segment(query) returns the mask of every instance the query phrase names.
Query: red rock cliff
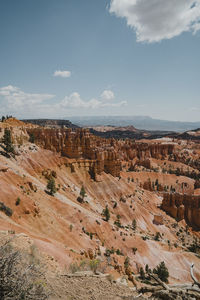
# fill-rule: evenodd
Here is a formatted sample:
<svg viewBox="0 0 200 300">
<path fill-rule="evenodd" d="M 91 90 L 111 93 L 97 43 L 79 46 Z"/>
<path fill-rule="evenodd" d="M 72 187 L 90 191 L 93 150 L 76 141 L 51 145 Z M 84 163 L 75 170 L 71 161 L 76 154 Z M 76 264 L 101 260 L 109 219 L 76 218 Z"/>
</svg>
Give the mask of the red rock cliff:
<svg viewBox="0 0 200 300">
<path fill-rule="evenodd" d="M 164 193 L 163 197 L 162 208 L 163 209 L 178 221 L 184 219 L 190 224 L 200 229 L 200 196 L 183 194 L 171 193 Z"/>
<path fill-rule="evenodd" d="M 58 152 L 63 156 L 70 158 L 79 159 L 86 159 L 91 160 L 91 167 L 93 172 L 99 174 L 104 171 L 113 175 L 114 176 L 119 176 L 120 174 L 121 165 L 118 154 L 112 145 L 112 141 L 110 140 L 102 139 L 91 135 L 87 129 L 77 129 L 73 132 L 72 129 L 56 129 L 34 128 L 36 129 L 27 130 L 29 134 L 33 133 L 35 138 L 35 142 L 39 144 L 46 149 Z"/>
</svg>

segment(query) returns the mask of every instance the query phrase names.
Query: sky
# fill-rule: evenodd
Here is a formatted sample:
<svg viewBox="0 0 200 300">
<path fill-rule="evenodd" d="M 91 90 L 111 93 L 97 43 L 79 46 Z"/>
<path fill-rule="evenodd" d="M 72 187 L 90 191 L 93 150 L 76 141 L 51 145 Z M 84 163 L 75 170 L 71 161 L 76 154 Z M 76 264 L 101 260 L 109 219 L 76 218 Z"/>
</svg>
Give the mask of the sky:
<svg viewBox="0 0 200 300">
<path fill-rule="evenodd" d="M 75 0 L 0 0 L 0 115 L 12 115 L 18 118 L 66 118 L 71 116 L 110 115 L 136 115 L 149 116 L 159 119 L 182 121 L 200 121 L 200 0 Z"/>
</svg>

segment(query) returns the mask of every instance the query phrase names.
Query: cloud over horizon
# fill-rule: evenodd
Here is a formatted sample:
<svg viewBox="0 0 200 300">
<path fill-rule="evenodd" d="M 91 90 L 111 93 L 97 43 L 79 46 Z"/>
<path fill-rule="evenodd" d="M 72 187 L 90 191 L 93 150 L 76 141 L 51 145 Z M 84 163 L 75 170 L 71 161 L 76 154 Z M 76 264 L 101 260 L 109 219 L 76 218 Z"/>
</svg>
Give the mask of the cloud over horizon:
<svg viewBox="0 0 200 300">
<path fill-rule="evenodd" d="M 114 14 L 118 17 L 125 18 L 128 26 L 130 26 L 136 33 L 138 43 L 139 42 L 158 42 L 164 39 L 170 39 L 183 33 L 184 32 L 192 32 L 194 35 L 200 28 L 200 0 L 153 0 L 111 0 L 109 10 L 109 12 Z"/>
<path fill-rule="evenodd" d="M 4 111 L 7 111 L 7 113 L 17 113 L 21 110 L 22 111 L 27 110 L 33 110 L 33 104 L 37 109 L 37 106 L 42 104 L 43 102 L 51 99 L 55 97 L 54 95 L 50 94 L 43 94 L 27 93 L 23 91 L 20 88 L 10 85 L 3 87 L 0 88 L 0 101 L 2 98 Z"/>
<path fill-rule="evenodd" d="M 106 90 L 101 94 L 100 99 L 93 98 L 87 101 L 84 101 L 79 94 L 80 93 L 75 92 L 70 95 L 71 96 L 67 96 L 62 100 L 61 104 L 63 107 L 74 108 L 83 108 L 94 109 L 106 107 L 120 107 L 128 104 L 127 103 L 126 101 L 123 101 L 115 103 L 105 102 L 105 100 L 112 100 L 116 97 L 114 97 L 114 93 L 111 91 Z"/>
<path fill-rule="evenodd" d="M 71 72 L 66 70 L 60 71 L 62 70 L 56 70 L 53 75 L 55 77 L 67 78 L 71 77 Z"/>
<path fill-rule="evenodd" d="M 49 94 L 43 94 L 27 93 L 23 91 L 20 88 L 10 85 L 0 88 L 0 105 L 4 108 L 2 111 L 3 114 L 16 114 L 22 116 L 32 116 L 30 115 L 39 116 L 47 116 L 47 111 L 50 116 L 58 116 L 61 112 L 65 113 L 70 110 L 83 109 L 94 109 L 92 110 L 108 107 L 112 108 L 119 107 L 127 105 L 127 101 L 115 102 L 106 102 L 104 98 L 106 97 L 113 100 L 114 98 L 114 92 L 105 90 L 99 98 L 100 99 L 93 98 L 86 101 L 81 98 L 80 94 L 76 92 L 72 93 L 68 96 L 66 96 L 61 100 L 55 100 L 53 103 L 48 101 L 56 97 L 55 95 Z M 103 94 L 105 97 L 101 98 Z"/>
</svg>

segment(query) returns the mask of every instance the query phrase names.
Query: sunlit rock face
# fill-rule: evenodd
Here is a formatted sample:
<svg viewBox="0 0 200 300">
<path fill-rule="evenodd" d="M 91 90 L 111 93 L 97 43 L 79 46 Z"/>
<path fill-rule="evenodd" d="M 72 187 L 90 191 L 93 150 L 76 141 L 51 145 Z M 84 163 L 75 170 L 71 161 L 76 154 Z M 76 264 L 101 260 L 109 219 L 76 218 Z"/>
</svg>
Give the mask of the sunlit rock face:
<svg viewBox="0 0 200 300">
<path fill-rule="evenodd" d="M 163 197 L 162 208 L 173 217 L 178 221 L 185 219 L 188 223 L 197 228 L 200 229 L 200 196 L 198 195 L 191 195 L 172 193 L 164 193 Z"/>
<path fill-rule="evenodd" d="M 38 143 L 46 149 L 58 152 L 63 156 L 70 158 L 77 159 L 83 159 L 92 160 L 90 165 L 94 173 L 99 174 L 104 171 L 116 177 L 120 175 L 121 163 L 118 156 L 117 152 L 112 145 L 112 141 L 110 140 L 101 139 L 90 134 L 87 129 L 78 129 L 74 131 L 71 129 L 42 129 L 36 128 L 28 131 L 29 133 L 33 133 L 35 137 L 36 143 Z"/>
</svg>

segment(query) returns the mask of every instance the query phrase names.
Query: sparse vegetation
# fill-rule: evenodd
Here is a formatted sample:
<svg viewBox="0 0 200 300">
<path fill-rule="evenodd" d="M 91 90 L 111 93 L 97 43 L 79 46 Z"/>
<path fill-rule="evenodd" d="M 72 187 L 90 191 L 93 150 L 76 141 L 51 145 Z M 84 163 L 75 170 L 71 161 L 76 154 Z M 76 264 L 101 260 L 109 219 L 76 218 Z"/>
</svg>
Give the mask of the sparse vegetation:
<svg viewBox="0 0 200 300">
<path fill-rule="evenodd" d="M 13 299 L 26 300 L 33 300 L 37 299 L 44 300 L 48 298 L 47 292 L 44 287 L 44 282 L 39 265 L 33 262 L 29 264 L 29 259 L 27 254 L 21 254 L 18 250 L 14 250 L 9 242 L 8 242 L 0 247 L 0 272 L 1 276 L 0 281 L 0 299 L 3 300 Z"/>
</svg>

